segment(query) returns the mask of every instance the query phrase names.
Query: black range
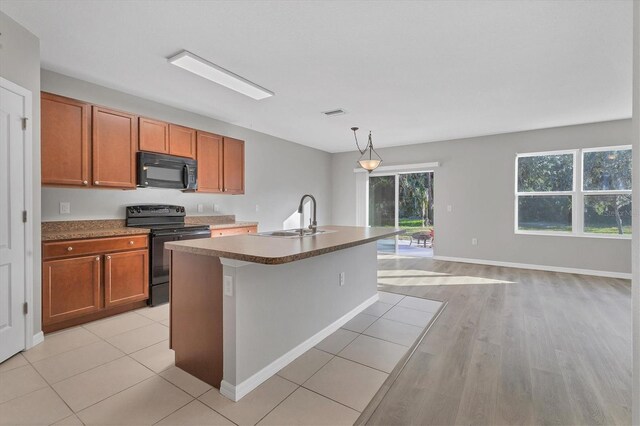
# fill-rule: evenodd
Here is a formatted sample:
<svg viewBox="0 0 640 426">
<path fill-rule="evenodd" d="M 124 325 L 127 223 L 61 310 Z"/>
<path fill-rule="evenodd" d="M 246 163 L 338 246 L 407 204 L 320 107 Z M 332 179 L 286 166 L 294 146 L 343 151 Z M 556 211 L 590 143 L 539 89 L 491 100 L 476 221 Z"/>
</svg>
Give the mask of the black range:
<svg viewBox="0 0 640 426">
<path fill-rule="evenodd" d="M 148 304 L 154 306 L 169 302 L 169 278 L 170 252 L 164 249 L 164 243 L 171 241 L 205 238 L 210 238 L 211 234 L 209 225 L 195 224 L 185 224 L 184 219 L 186 215 L 184 206 L 152 204 L 154 205 L 135 205 L 126 207 L 126 225 L 130 227 L 140 227 L 150 229 L 149 252 L 150 263 L 149 268 L 150 287 Z"/>
</svg>

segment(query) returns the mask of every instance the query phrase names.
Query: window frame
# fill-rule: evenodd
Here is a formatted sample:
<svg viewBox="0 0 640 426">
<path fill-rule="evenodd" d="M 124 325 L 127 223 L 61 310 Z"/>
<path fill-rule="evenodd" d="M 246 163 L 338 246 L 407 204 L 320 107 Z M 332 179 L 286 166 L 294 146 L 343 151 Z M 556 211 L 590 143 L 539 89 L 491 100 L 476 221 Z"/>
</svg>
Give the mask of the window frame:
<svg viewBox="0 0 640 426">
<path fill-rule="evenodd" d="M 580 237 L 614 239 L 631 239 L 631 235 L 589 233 L 584 231 L 584 204 L 585 195 L 621 195 L 632 194 L 632 190 L 592 191 L 585 191 L 583 180 L 584 172 L 583 168 L 584 154 L 590 152 L 596 152 L 622 150 L 632 150 L 632 145 L 618 145 L 612 146 L 578 149 L 574 149 L 521 153 L 517 153 L 515 157 L 514 172 L 514 234 L 565 237 Z M 571 191 L 526 192 L 518 192 L 519 165 L 518 160 L 521 158 L 554 155 L 566 155 L 573 154 L 573 185 Z M 571 196 L 572 214 L 571 231 L 553 231 L 521 230 L 518 223 L 519 207 L 519 196 L 555 196 Z"/>
</svg>

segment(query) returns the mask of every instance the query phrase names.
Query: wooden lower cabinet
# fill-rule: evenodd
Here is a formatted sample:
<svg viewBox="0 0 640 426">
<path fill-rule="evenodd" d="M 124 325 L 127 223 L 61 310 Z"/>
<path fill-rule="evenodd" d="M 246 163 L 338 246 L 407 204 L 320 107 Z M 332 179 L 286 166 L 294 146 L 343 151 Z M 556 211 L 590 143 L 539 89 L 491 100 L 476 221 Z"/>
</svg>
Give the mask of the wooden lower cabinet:
<svg viewBox="0 0 640 426">
<path fill-rule="evenodd" d="M 102 309 L 101 282 L 101 256 L 87 256 L 75 258 L 47 261 L 43 263 L 43 283 L 42 296 L 43 324 L 53 324 L 95 312 Z"/>
<path fill-rule="evenodd" d="M 44 332 L 53 331 L 144 306 L 149 290 L 149 270 L 148 237 L 144 235 L 102 238 L 48 242 L 43 243 L 42 322 Z"/>
<path fill-rule="evenodd" d="M 148 250 L 139 250 L 105 255 L 104 277 L 105 299 L 105 307 L 111 307 L 117 305 L 124 304 L 147 299 L 149 292 L 148 267 Z"/>
</svg>

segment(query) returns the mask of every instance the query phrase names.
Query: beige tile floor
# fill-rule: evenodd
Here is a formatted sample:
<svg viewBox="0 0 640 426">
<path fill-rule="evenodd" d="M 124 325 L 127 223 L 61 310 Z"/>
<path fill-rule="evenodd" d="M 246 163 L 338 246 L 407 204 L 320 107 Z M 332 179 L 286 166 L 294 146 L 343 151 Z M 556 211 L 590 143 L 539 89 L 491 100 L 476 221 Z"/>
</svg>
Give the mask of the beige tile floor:
<svg viewBox="0 0 640 426">
<path fill-rule="evenodd" d="M 401 358 L 418 337 L 440 306 L 440 302 L 380 292 L 380 301 L 368 308 L 238 402 L 228 400 L 212 387 L 174 366 L 174 352 L 168 348 L 169 305 L 138 310 L 47 335 L 43 343 L 0 364 L 0 424 L 61 425 L 103 424 L 148 425 L 216 425 L 353 424 Z"/>
</svg>

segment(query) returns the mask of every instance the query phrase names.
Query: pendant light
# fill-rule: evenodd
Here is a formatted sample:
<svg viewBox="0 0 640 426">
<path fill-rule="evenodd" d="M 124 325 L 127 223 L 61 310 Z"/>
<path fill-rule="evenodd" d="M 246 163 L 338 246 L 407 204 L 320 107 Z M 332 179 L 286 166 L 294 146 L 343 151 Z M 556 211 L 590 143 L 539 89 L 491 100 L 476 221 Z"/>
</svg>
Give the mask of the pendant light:
<svg viewBox="0 0 640 426">
<path fill-rule="evenodd" d="M 374 150 L 372 142 L 371 130 L 369 133 L 368 142 L 364 150 L 360 149 L 356 133 L 359 127 L 352 127 L 351 129 L 354 133 L 355 142 L 359 152 L 362 154 L 358 162 L 359 165 L 370 173 L 378 167 L 382 162 L 382 160 L 378 153 Z"/>
</svg>

